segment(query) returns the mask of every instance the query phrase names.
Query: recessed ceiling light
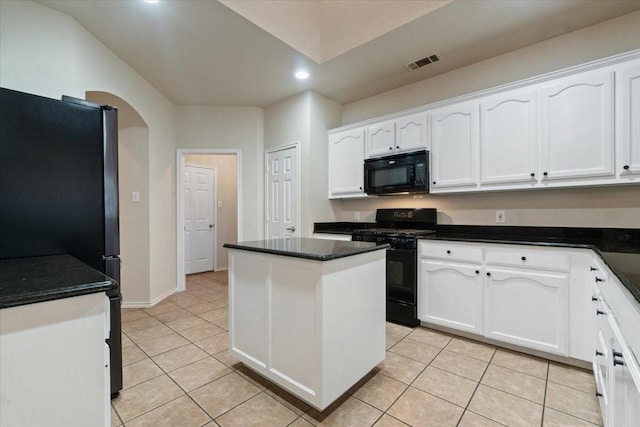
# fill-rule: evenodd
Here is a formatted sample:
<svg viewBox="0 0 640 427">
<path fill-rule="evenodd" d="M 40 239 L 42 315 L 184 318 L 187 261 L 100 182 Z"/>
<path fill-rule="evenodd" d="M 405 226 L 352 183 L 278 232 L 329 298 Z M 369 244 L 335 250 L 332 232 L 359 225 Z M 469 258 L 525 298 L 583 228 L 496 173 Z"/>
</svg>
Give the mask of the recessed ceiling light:
<svg viewBox="0 0 640 427">
<path fill-rule="evenodd" d="M 306 70 L 300 69 L 295 72 L 295 76 L 297 79 L 304 80 L 309 78 L 310 74 Z"/>
<path fill-rule="evenodd" d="M 160 1 L 158 0 L 144 0 L 145 3 L 157 3 Z"/>
</svg>

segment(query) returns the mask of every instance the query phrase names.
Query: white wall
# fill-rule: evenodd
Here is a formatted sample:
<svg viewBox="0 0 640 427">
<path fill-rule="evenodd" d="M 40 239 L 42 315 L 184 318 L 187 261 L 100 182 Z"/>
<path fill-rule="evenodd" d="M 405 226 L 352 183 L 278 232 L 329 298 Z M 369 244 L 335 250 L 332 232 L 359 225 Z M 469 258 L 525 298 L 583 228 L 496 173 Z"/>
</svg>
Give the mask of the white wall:
<svg viewBox="0 0 640 427">
<path fill-rule="evenodd" d="M 64 94 L 84 98 L 86 92 L 97 91 L 111 93 L 123 99 L 137 111 L 149 128 L 149 209 L 151 213 L 149 227 L 149 281 L 146 285 L 149 290 L 149 303 L 175 290 L 176 245 L 175 240 L 175 176 L 174 127 L 175 115 L 174 106 L 162 95 L 74 20 L 67 16 L 37 3 L 27 0 L 16 1 L 4 0 L 0 2 L 0 85 L 4 87 L 50 97 L 57 98 Z"/>
<path fill-rule="evenodd" d="M 240 208 L 242 213 L 241 240 L 255 240 L 262 239 L 264 234 L 263 217 L 263 170 L 262 154 L 264 149 L 263 134 L 263 110 L 258 107 L 177 106 L 176 111 L 176 147 L 182 149 L 187 148 L 191 149 L 230 148 L 241 150 L 241 164 L 238 165 L 239 177 L 241 181 L 242 195 Z"/>
<path fill-rule="evenodd" d="M 353 123 L 362 120 L 497 86 L 597 59 L 640 48 L 640 12 L 635 12 L 611 20 L 431 78 L 343 106 L 343 124 Z M 495 210 L 506 210 L 506 225 L 601 227 L 640 227 L 640 188 L 636 185 L 622 187 L 582 188 L 442 195 L 398 196 L 360 200 L 345 200 L 338 202 L 337 220 L 353 221 L 355 212 L 359 212 L 362 221 L 374 221 L 375 209 L 385 207 L 433 207 L 439 210 L 439 222 L 446 224 L 495 225 Z M 331 220 L 331 215 L 327 215 L 315 221 Z"/>
<path fill-rule="evenodd" d="M 313 224 L 320 218 L 330 218 L 325 220 L 330 221 L 335 220 L 333 205 L 327 198 L 328 190 L 328 180 L 327 169 L 328 149 L 327 130 L 339 124 L 341 110 L 340 105 L 314 92 L 309 91 L 284 100 L 265 108 L 265 148 L 272 148 L 287 145 L 298 141 L 300 145 L 300 176 L 301 190 L 300 194 L 301 214 L 298 237 L 311 237 L 313 229 Z"/>
<path fill-rule="evenodd" d="M 120 229 L 121 290 L 125 304 L 141 305 L 150 302 L 149 274 L 150 276 L 149 255 L 149 197 L 148 190 L 149 150 L 148 129 L 144 127 L 129 127 L 120 131 L 118 149 Z M 132 202 L 132 191 L 140 192 L 140 202 Z"/>
<path fill-rule="evenodd" d="M 344 105 L 342 121 L 343 125 L 374 117 L 415 107 L 520 80 L 640 48 L 640 11 L 632 13 L 591 26 L 483 61 L 377 95 Z"/>
</svg>

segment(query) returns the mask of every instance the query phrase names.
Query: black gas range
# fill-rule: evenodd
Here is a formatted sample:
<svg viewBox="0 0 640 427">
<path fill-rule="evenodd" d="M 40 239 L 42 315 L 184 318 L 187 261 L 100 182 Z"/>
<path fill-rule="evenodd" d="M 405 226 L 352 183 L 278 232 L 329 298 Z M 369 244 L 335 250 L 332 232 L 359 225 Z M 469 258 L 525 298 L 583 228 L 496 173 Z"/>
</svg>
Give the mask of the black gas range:
<svg viewBox="0 0 640 427">
<path fill-rule="evenodd" d="M 437 209 L 377 209 L 376 214 L 376 223 L 379 227 L 354 230 L 352 237 L 352 241 L 364 241 L 390 244 L 391 248 L 387 250 L 386 265 L 387 321 L 413 326 L 419 325 L 417 314 L 417 238 L 435 233 L 437 221 Z"/>
</svg>

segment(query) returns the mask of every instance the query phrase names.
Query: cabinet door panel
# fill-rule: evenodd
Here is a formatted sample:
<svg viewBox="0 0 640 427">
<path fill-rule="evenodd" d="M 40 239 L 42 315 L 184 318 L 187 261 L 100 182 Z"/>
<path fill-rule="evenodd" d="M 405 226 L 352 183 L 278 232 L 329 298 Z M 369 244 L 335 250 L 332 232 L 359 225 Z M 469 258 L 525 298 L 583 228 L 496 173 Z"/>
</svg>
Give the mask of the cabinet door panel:
<svg viewBox="0 0 640 427">
<path fill-rule="evenodd" d="M 541 145 L 543 180 L 586 177 L 612 176 L 614 172 L 613 151 L 613 89 L 614 73 L 608 70 L 586 73 L 557 82 L 542 88 L 542 114 L 541 118 L 542 132 Z"/>
<path fill-rule="evenodd" d="M 432 180 L 432 187 L 436 193 L 438 188 L 466 186 L 471 187 L 477 186 L 478 178 L 479 139 L 478 106 L 477 102 L 468 102 L 449 107 L 433 110 L 431 114 Z"/>
<path fill-rule="evenodd" d="M 640 61 L 636 61 L 634 64 L 622 70 L 622 108 L 621 112 L 622 116 L 621 122 L 622 128 L 622 167 L 620 172 L 623 176 L 640 174 Z"/>
<path fill-rule="evenodd" d="M 509 183 L 528 182 L 535 183 L 538 170 L 537 160 L 538 154 L 537 133 L 537 90 L 526 90 L 503 94 L 481 101 L 481 183 Z"/>
<path fill-rule="evenodd" d="M 485 336 L 523 346 L 562 355 L 567 355 L 568 312 L 568 274 L 543 273 L 535 271 L 522 271 L 493 268 L 488 268 L 485 295 Z"/>
<path fill-rule="evenodd" d="M 329 140 L 329 198 L 352 197 L 364 197 L 363 185 L 364 179 L 364 128 L 341 132 L 330 135 Z"/>
<path fill-rule="evenodd" d="M 422 259 L 420 263 L 420 299 L 419 316 L 420 320 L 457 329 L 480 334 L 482 333 L 482 281 L 479 274 L 481 266 L 475 265 L 455 264 Z"/>
<path fill-rule="evenodd" d="M 308 361 L 314 360 L 314 355 L 319 353 L 320 349 L 317 343 L 318 320 L 315 305 L 315 296 L 317 291 L 314 280 L 300 280 L 299 277 L 312 278 L 315 274 L 314 270 L 287 264 L 272 262 L 270 274 L 269 317 L 267 339 L 269 346 L 269 363 L 268 368 L 271 372 L 287 381 L 311 390 L 318 390 L 319 386 L 317 383 L 318 371 L 310 368 Z M 292 322 L 291 319 L 305 319 L 304 322 Z"/>
<path fill-rule="evenodd" d="M 427 149 L 428 144 L 427 143 L 427 113 L 420 113 L 413 115 L 396 119 L 396 150 L 399 152 L 413 151 Z"/>
<path fill-rule="evenodd" d="M 229 348 L 241 353 L 252 360 L 260 366 L 267 368 L 267 344 L 266 340 L 267 324 L 267 307 L 264 303 L 267 299 L 267 290 L 263 279 L 269 275 L 269 265 L 265 262 L 254 262 L 251 269 L 235 270 L 233 290 L 230 296 L 229 322 L 237 333 L 230 337 Z M 233 271 L 233 264 L 243 259 L 241 255 L 237 255 L 230 258 L 230 267 Z"/>
<path fill-rule="evenodd" d="M 388 121 L 386 122 L 378 123 L 367 128 L 366 158 L 368 158 L 387 155 L 395 152 L 395 126 L 393 121 Z"/>
</svg>

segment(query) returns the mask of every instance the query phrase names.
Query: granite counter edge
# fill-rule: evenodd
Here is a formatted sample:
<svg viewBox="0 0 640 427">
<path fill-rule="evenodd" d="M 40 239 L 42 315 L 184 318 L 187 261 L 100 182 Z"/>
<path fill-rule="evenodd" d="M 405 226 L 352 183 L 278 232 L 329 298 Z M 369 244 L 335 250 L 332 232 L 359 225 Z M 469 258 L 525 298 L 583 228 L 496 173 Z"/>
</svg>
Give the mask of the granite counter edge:
<svg viewBox="0 0 640 427">
<path fill-rule="evenodd" d="M 106 281 L 87 284 L 69 286 L 46 291 L 37 291 L 14 294 L 7 296 L 0 296 L 0 309 L 15 307 L 31 304 L 44 302 L 102 292 L 106 292 L 116 288 L 117 284 L 113 281 Z"/>
<path fill-rule="evenodd" d="M 305 253 L 279 250 L 275 249 L 261 248 L 248 246 L 244 246 L 240 244 L 227 244 L 222 245 L 226 248 L 254 252 L 289 257 L 323 262 L 358 255 L 383 249 L 390 248 L 389 244 L 378 245 L 365 248 L 357 248 L 346 251 L 328 255 L 317 255 Z"/>
</svg>

